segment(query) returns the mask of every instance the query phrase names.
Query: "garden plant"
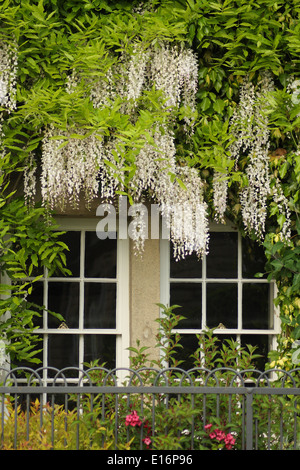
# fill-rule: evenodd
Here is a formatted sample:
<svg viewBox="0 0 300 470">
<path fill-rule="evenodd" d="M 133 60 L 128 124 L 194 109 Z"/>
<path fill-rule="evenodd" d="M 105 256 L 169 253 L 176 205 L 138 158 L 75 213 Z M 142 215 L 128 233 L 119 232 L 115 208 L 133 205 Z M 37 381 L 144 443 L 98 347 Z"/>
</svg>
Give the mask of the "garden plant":
<svg viewBox="0 0 300 470">
<path fill-rule="evenodd" d="M 95 198 L 111 202 L 121 195 L 127 196 L 130 204 L 151 201 L 159 205 L 162 214 L 170 216 L 170 209 L 182 205 L 190 209 L 188 229 L 183 237 L 176 223 L 177 214 L 171 217 L 170 237 L 176 258 L 180 259 L 194 252 L 200 258 L 209 251 L 209 221 L 233 223 L 242 235 L 250 238 L 263 247 L 267 260 L 265 272 L 256 274 L 276 283 L 277 295 L 275 302 L 282 322 L 276 350 L 271 352 L 266 368 L 292 370 L 300 364 L 300 231 L 299 210 L 300 156 L 300 34 L 300 6 L 298 0 L 147 0 L 143 1 L 71 0 L 4 0 L 0 6 L 0 366 L 9 358 L 11 366 L 22 363 L 38 364 L 40 337 L 35 331 L 36 319 L 43 312 L 27 300 L 42 271 L 70 275 L 66 261 L 67 246 L 62 241 L 55 220 L 55 213 L 69 207 L 76 211 L 83 199 L 89 209 Z M 220 397 L 217 410 L 213 397 L 207 397 L 203 412 L 203 398 L 187 395 L 169 398 L 167 409 L 165 396 L 156 396 L 155 429 L 152 423 L 151 398 L 136 396 L 120 397 L 117 412 L 113 395 L 105 397 L 104 416 L 101 395 L 90 410 L 88 398 L 81 403 L 82 415 L 48 405 L 43 416 L 45 432 L 33 441 L 33 434 L 20 436 L 18 447 L 52 447 L 49 416 L 55 411 L 59 447 L 72 448 L 76 440 L 71 431 L 80 425 L 80 448 L 112 448 L 117 445 L 126 448 L 188 448 L 191 428 L 195 447 L 235 449 L 242 447 L 240 397 L 232 396 L 232 412 L 229 419 L 227 397 Z M 229 384 L 240 370 L 247 369 L 247 380 L 254 380 L 256 352 L 252 346 L 242 350 L 234 341 L 219 342 L 210 330 L 198 336 L 199 345 L 192 357 L 194 364 L 193 380 L 203 381 L 207 370 L 218 369 L 209 379 L 214 383 Z M 260 426 L 256 434 L 258 447 L 292 447 L 291 426 L 295 410 L 290 398 L 256 397 L 254 412 Z M 150 385 L 154 379 L 154 368 L 173 367 L 163 378 L 176 385 L 184 365 L 175 354 L 180 347 L 180 337 L 171 333 L 178 319 L 171 311 L 159 320 L 162 334 L 157 338 L 164 362 L 148 365 L 147 348 L 130 347 L 132 368 Z M 12 448 L 14 411 L 7 402 L 6 427 L 11 431 L 4 437 L 3 448 Z M 143 228 L 136 218 L 137 234 L 134 245 L 137 254 L 142 254 L 145 240 Z M 90 371 L 96 383 L 100 383 L 107 372 L 100 358 Z M 33 428 L 38 425 L 39 402 L 33 401 L 30 409 Z M 20 407 L 18 416 L 20 430 L 25 424 L 25 411 Z M 272 429 L 269 445 L 265 439 L 270 414 Z M 286 441 L 279 440 L 279 428 L 287 429 Z M 192 230 L 196 221 L 200 222 L 200 231 Z M 283 411 L 284 421 L 277 418 Z"/>
<path fill-rule="evenodd" d="M 176 357 L 179 347 L 178 334 L 174 337 L 170 332 L 183 319 L 173 311 L 175 307 L 166 308 L 160 321 L 157 347 L 164 345 L 164 356 L 161 361 L 149 362 L 146 347 L 131 348 L 132 355 L 131 367 L 123 384 L 137 387 L 133 393 L 101 393 L 91 399 L 88 393 L 79 398 L 71 394 L 68 410 L 61 405 L 52 405 L 49 401 L 43 407 L 37 398 L 26 412 L 19 403 L 16 412 L 14 401 L 10 398 L 6 404 L 6 416 L 4 421 L 2 449 L 51 449 L 137 450 L 242 450 L 245 444 L 243 406 L 243 398 L 237 393 L 218 395 L 212 393 L 191 395 L 188 389 L 192 385 L 220 386 L 225 388 L 230 385 L 238 388 L 242 382 L 250 384 L 257 383 L 258 371 L 252 366 L 256 356 L 253 348 L 242 348 L 235 342 L 228 341 L 218 344 L 212 329 L 199 336 L 199 347 L 194 355 L 195 367 L 186 372 Z M 284 396 L 257 396 L 253 402 L 254 424 L 253 431 L 256 437 L 256 448 L 260 450 L 270 450 L 299 448 L 299 406 L 288 393 Z M 101 364 L 87 364 L 87 372 L 94 385 L 116 385 L 115 376 Z M 139 393 L 139 386 L 154 386 L 160 383 L 161 393 Z M 278 370 L 272 386 L 281 386 L 283 373 Z M 164 392 L 164 385 L 174 386 L 173 392 L 170 396 Z M 294 426 L 298 429 L 297 442 L 294 441 Z M 184 392 L 176 393 L 177 386 L 184 386 Z M 299 387 L 299 369 L 294 379 Z M 15 428 L 18 436 L 15 442 Z"/>
</svg>

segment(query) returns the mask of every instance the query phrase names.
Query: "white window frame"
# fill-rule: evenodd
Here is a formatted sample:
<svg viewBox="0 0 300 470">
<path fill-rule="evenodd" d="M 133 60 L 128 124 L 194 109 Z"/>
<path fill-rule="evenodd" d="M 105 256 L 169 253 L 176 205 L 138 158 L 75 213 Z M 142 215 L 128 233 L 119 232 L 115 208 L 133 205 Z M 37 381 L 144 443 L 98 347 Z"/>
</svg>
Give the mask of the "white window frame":
<svg viewBox="0 0 300 470">
<path fill-rule="evenodd" d="M 85 369 L 84 365 L 83 336 L 91 334 L 108 335 L 112 335 L 116 336 L 116 369 L 124 369 L 129 368 L 129 354 L 128 349 L 130 345 L 129 302 L 129 239 L 116 239 L 117 243 L 117 262 L 116 277 L 112 279 L 108 278 L 95 278 L 95 282 L 112 282 L 116 284 L 116 327 L 112 329 L 105 328 L 101 329 L 83 329 L 83 310 L 84 306 L 83 285 L 85 281 L 89 282 L 93 282 L 93 278 L 84 278 L 84 246 L 82 242 L 86 231 L 96 231 L 96 227 L 99 220 L 97 218 L 65 217 L 57 217 L 56 220 L 59 231 L 78 231 L 81 233 L 80 254 L 80 277 L 74 277 L 65 276 L 59 277 L 47 277 L 47 273 L 40 279 L 44 284 L 43 297 L 47 299 L 47 292 L 48 284 L 52 282 L 79 282 L 79 328 L 47 328 L 47 303 L 43 315 L 43 324 L 46 328 L 39 328 L 34 330 L 34 334 L 41 334 L 43 337 L 42 341 L 43 347 L 43 355 L 42 364 L 38 365 L 37 369 L 44 368 L 43 375 L 43 379 L 47 382 L 51 381 L 48 376 L 47 370 L 48 336 L 52 334 L 75 334 L 79 336 L 79 369 Z M 7 364 L 9 364 L 9 358 L 7 358 Z M 70 381 L 78 380 L 75 378 Z"/>
<path fill-rule="evenodd" d="M 229 224 L 223 225 L 210 223 L 210 232 L 236 232 L 238 235 L 238 273 L 237 278 L 220 278 L 206 279 L 206 255 L 202 260 L 202 278 L 170 278 L 170 241 L 161 239 L 160 244 L 160 264 L 161 268 L 160 291 L 160 297 L 162 305 L 170 306 L 170 283 L 197 283 L 202 284 L 202 327 L 197 329 L 192 329 L 180 328 L 180 324 L 172 333 L 187 334 L 200 334 L 204 332 L 206 328 L 206 284 L 210 282 L 213 283 L 228 283 L 237 282 L 238 290 L 238 321 L 237 328 L 214 328 L 214 333 L 218 335 L 235 335 L 239 343 L 242 335 L 261 335 L 268 336 L 269 340 L 269 350 L 276 350 L 277 344 L 277 336 L 280 332 L 280 323 L 279 310 L 274 304 L 274 300 L 277 293 L 276 283 L 263 278 L 242 278 L 242 235 L 236 228 Z M 273 327 L 269 329 L 248 329 L 242 328 L 242 289 L 244 283 L 266 283 L 270 284 L 270 301 L 273 302 L 273 308 L 269 310 L 272 317 Z"/>
</svg>

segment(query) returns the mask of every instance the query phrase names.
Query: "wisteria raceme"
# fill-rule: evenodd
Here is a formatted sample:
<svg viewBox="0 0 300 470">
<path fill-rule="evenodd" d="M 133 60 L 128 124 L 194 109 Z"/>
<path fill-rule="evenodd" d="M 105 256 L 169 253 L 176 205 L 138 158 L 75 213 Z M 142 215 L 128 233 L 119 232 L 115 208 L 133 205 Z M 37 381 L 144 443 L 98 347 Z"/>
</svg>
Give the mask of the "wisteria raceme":
<svg viewBox="0 0 300 470">
<path fill-rule="evenodd" d="M 34 203 L 34 199 L 36 192 L 36 162 L 33 154 L 30 154 L 28 158 L 27 164 L 24 170 L 24 189 L 25 201 L 27 205 L 31 205 Z"/>
<path fill-rule="evenodd" d="M 163 125 L 161 128 L 157 127 L 153 133 L 153 142 L 146 142 L 138 154 L 135 161 L 136 170 L 130 182 L 130 186 L 135 200 L 140 200 L 141 196 L 144 191 L 149 191 L 154 194 L 156 199 L 161 200 L 163 196 L 167 197 L 169 188 L 169 172 L 176 172 L 176 150 L 173 133 L 165 126 L 162 133 Z"/>
<path fill-rule="evenodd" d="M 249 157 L 249 162 L 246 170 L 246 174 L 248 178 L 248 186 L 244 188 L 241 194 L 241 200 L 243 220 L 246 230 L 250 231 L 253 230 L 259 238 L 263 238 L 265 231 L 265 223 L 267 216 L 267 200 L 270 195 L 270 179 L 269 156 L 269 135 L 268 120 L 265 112 L 267 103 L 267 93 L 273 89 L 273 83 L 268 74 L 265 74 L 256 93 L 256 98 L 253 104 L 253 114 L 252 131 L 249 137 L 249 146 L 250 150 Z"/>
<path fill-rule="evenodd" d="M 230 124 L 230 131 L 236 140 L 230 145 L 230 150 L 232 157 L 237 163 L 240 157 L 240 151 L 246 152 L 250 147 L 252 139 L 252 128 L 254 115 L 255 101 L 255 89 L 253 84 L 249 81 L 245 79 L 240 91 L 240 98 L 239 103 L 233 114 Z"/>
<path fill-rule="evenodd" d="M 2 40 L 0 43 L 0 106 L 2 106 L 9 112 L 13 111 L 16 107 L 16 87 L 17 69 L 18 61 L 17 48 L 16 44 L 12 43 L 7 43 Z"/>
<path fill-rule="evenodd" d="M 276 177 L 274 184 L 273 183 L 271 190 L 273 200 L 277 205 L 280 215 L 284 216 L 284 221 L 279 235 L 282 241 L 289 241 L 291 236 L 291 221 L 290 219 L 291 213 L 287 199 L 283 192 L 280 182 Z"/>
<path fill-rule="evenodd" d="M 127 86 L 127 99 L 130 100 L 132 99 L 135 104 L 141 95 L 144 87 L 145 87 L 146 74 L 146 70 L 148 63 L 150 55 L 149 50 L 143 50 L 141 46 L 136 46 L 134 49 L 129 61 L 128 69 Z"/>
<path fill-rule="evenodd" d="M 243 83 L 240 92 L 240 98 L 237 106 L 230 121 L 230 132 L 234 138 L 234 140 L 229 149 L 232 159 L 235 160 L 235 168 L 237 169 L 241 153 L 245 153 L 251 149 L 253 138 L 253 124 L 255 112 L 256 100 L 255 86 L 246 78 Z M 225 214 L 227 202 L 227 195 L 228 191 L 227 182 L 227 174 L 222 175 L 216 170 L 213 180 L 213 201 L 215 212 L 215 220 L 222 223 L 225 223 Z"/>
<path fill-rule="evenodd" d="M 122 169 L 124 164 L 124 159 L 121 154 L 121 152 L 118 148 L 118 139 L 112 139 L 107 142 L 103 144 L 103 152 L 98 161 L 99 167 L 99 173 L 98 175 L 100 183 L 100 196 L 107 201 L 112 201 L 115 196 L 117 190 L 121 191 L 124 190 L 123 181 L 123 173 Z"/>
<path fill-rule="evenodd" d="M 268 160 L 268 149 L 259 145 L 251 151 L 250 161 L 245 171 L 248 178 L 248 186 L 243 189 L 240 196 L 242 209 L 243 222 L 247 231 L 251 232 L 252 229 L 261 240 L 263 238 L 265 231 L 265 223 L 267 215 L 267 199 L 270 194 L 270 180 Z"/>
<path fill-rule="evenodd" d="M 291 96 L 291 101 L 293 105 L 298 105 L 300 102 L 300 80 L 293 77 L 291 77 L 289 82 L 287 86 L 287 91 Z"/>
<path fill-rule="evenodd" d="M 269 132 L 267 116 L 265 112 L 267 104 L 267 93 L 273 89 L 273 83 L 268 73 L 264 73 L 256 88 L 246 77 L 242 86 L 240 96 L 240 101 L 232 118 L 231 123 L 230 130 L 235 138 L 234 143 L 230 146 L 231 155 L 235 160 L 237 165 L 241 154 L 248 154 L 248 162 L 245 172 L 248 179 L 248 186 L 241 191 L 241 201 L 243 221 L 246 230 L 250 232 L 254 231 L 259 238 L 263 237 L 265 230 L 265 223 L 267 215 L 267 199 L 270 195 L 269 145 Z"/>
<path fill-rule="evenodd" d="M 97 139 L 95 135 L 91 135 L 85 136 L 82 130 L 76 128 L 76 134 L 74 131 L 64 132 L 58 130 L 54 128 L 49 128 L 45 134 L 43 141 L 42 154 L 42 164 L 41 187 L 42 196 L 44 203 L 49 203 L 51 208 L 57 205 L 63 209 L 68 202 L 76 206 L 78 203 L 81 191 L 85 191 L 85 196 L 88 203 L 89 201 L 98 194 L 99 187 L 98 176 L 102 151 L 101 141 Z"/>
<path fill-rule="evenodd" d="M 241 88 L 240 101 L 232 117 L 230 129 L 236 141 L 230 146 L 231 154 L 237 165 L 241 154 L 248 155 L 248 161 L 245 171 L 248 181 L 248 185 L 242 189 L 240 197 L 242 209 L 242 217 L 246 231 L 253 231 L 260 240 L 264 237 L 267 212 L 268 198 L 272 198 L 277 205 L 279 211 L 284 217 L 280 235 L 284 239 L 288 239 L 290 235 L 290 212 L 287 201 L 282 191 L 280 183 L 275 181 L 270 171 L 269 140 L 270 134 L 266 110 L 268 105 L 268 93 L 274 90 L 274 85 L 269 73 L 262 73 L 261 81 L 255 86 L 246 78 Z M 291 82 L 289 91 L 296 105 L 298 99 L 300 82 L 296 80 Z M 221 216 L 223 207 L 215 193 L 214 199 L 217 213 Z M 220 187 L 216 184 L 215 190 L 221 191 Z"/>
<path fill-rule="evenodd" d="M 54 129 L 52 127 L 46 131 L 43 139 L 42 152 L 42 163 L 41 186 L 42 201 L 48 204 L 52 209 L 59 202 L 61 207 L 64 207 L 65 203 L 65 185 L 66 181 L 65 172 L 65 164 L 62 156 L 62 152 L 59 151 L 59 146 L 63 144 L 63 140 L 52 140 L 54 133 Z"/>
<path fill-rule="evenodd" d="M 176 178 L 172 184 L 172 191 L 168 199 L 159 202 L 161 206 L 163 216 L 170 221 L 170 238 L 173 243 L 175 259 L 182 259 L 187 255 L 195 252 L 200 259 L 208 251 L 209 233 L 209 226 L 207 216 L 207 206 L 203 197 L 203 185 L 196 169 L 188 167 L 180 167 L 177 171 Z M 185 187 L 185 190 L 178 182 L 179 179 Z"/>
<path fill-rule="evenodd" d="M 225 223 L 225 214 L 227 207 L 227 200 L 228 186 L 227 175 L 220 172 L 216 171 L 213 177 L 213 203 L 215 211 L 215 220 L 220 223 Z"/>
<path fill-rule="evenodd" d="M 193 111 L 195 110 L 196 96 L 198 81 L 198 67 L 197 58 L 191 49 L 180 48 L 176 46 L 170 47 L 169 45 L 161 44 L 160 47 L 153 49 L 151 57 L 150 71 L 149 72 L 150 80 L 158 89 L 163 91 L 167 100 L 165 106 L 168 107 L 172 106 L 177 107 L 181 104 L 188 107 Z M 188 120 L 187 125 L 193 124 Z"/>
</svg>

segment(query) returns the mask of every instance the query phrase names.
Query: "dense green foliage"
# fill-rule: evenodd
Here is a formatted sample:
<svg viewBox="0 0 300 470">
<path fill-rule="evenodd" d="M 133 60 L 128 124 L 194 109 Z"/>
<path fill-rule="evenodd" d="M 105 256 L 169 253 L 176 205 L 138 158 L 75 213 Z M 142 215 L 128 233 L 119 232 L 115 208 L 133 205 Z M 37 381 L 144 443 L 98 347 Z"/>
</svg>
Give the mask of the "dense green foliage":
<svg viewBox="0 0 300 470">
<path fill-rule="evenodd" d="M 34 334 L 34 317 L 43 315 L 41 309 L 26 301 L 26 297 L 31 292 L 33 284 L 39 279 L 44 269 L 48 269 L 50 274 L 57 268 L 66 273 L 65 264 L 65 256 L 64 252 L 67 247 L 59 239 L 60 231 L 54 231 L 55 225 L 46 222 L 44 209 L 40 207 L 28 208 L 24 203 L 24 198 L 15 198 L 15 191 L 7 192 L 11 172 L 16 169 L 12 166 L 9 158 L 4 158 L 2 162 L 0 179 L 2 184 L 2 189 L 0 195 L 0 265 L 1 273 L 5 276 L 0 285 L 1 300 L 0 305 L 0 348 L 5 348 L 12 362 L 26 361 L 35 362 L 36 348 L 40 340 L 38 336 Z"/>
<path fill-rule="evenodd" d="M 218 171 L 228 178 L 229 192 L 226 216 L 244 230 L 241 218 L 241 209 L 238 197 L 240 190 L 248 184 L 245 169 L 247 154 L 236 164 L 230 157 L 229 147 L 232 137 L 228 131 L 228 122 L 237 106 L 242 79 L 246 76 L 254 85 L 258 84 L 264 71 L 271 72 L 276 90 L 269 95 L 267 111 L 269 127 L 271 184 L 280 185 L 289 205 L 292 235 L 288 243 L 281 241 L 277 235 L 286 220 L 274 200 L 268 204 L 268 217 L 264 244 L 268 260 L 269 277 L 276 280 L 279 288 L 278 297 L 283 323 L 283 331 L 274 360 L 291 359 L 291 342 L 300 339 L 299 198 L 300 167 L 299 144 L 300 105 L 298 101 L 291 103 L 287 90 L 292 75 L 296 80 L 300 76 L 299 55 L 300 50 L 299 1 L 247 0 L 192 0 L 133 2 L 124 0 L 117 2 L 104 1 L 44 0 L 37 1 L 5 0 L 0 7 L 0 41 L 17 45 L 16 107 L 10 110 L 1 105 L 3 127 L 1 171 L 5 176 L 2 186 L 1 227 L 2 241 L 6 230 L 10 240 L 0 257 L 2 272 L 8 267 L 13 279 L 19 272 L 29 274 L 36 265 L 55 266 L 61 262 L 61 248 L 43 220 L 44 208 L 33 207 L 25 209 L 20 201 L 7 196 L 6 179 L 22 172 L 32 154 L 39 158 L 41 144 L 46 127 L 51 126 L 61 130 L 74 129 L 73 138 L 83 138 L 75 132 L 78 128 L 89 134 L 95 134 L 100 139 L 114 135 L 119 137 L 119 152 L 124 159 L 120 178 L 125 193 L 135 171 L 135 159 L 137 151 L 144 143 L 155 123 L 164 121 L 170 112 L 161 105 L 164 96 L 154 88 L 143 94 L 134 118 L 122 109 L 122 96 L 101 107 L 94 107 L 87 93 L 100 78 L 105 80 L 108 70 L 126 53 L 130 54 L 138 41 L 146 48 L 165 41 L 171 44 L 183 44 L 193 49 L 198 56 L 199 76 L 194 134 L 186 136 L 183 131 L 184 121 L 190 111 L 181 107 L 175 111 L 176 157 L 179 165 L 184 163 L 196 168 L 205 182 L 205 198 L 209 205 L 210 216 L 214 217 L 213 196 L 213 172 Z M 2 314 L 15 304 L 19 316 L 22 312 L 18 290 L 11 303 L 6 299 L 1 310 Z M 76 90 L 69 94 L 68 81 L 75 71 L 78 73 Z M 112 172 L 115 166 L 110 162 Z"/>
</svg>

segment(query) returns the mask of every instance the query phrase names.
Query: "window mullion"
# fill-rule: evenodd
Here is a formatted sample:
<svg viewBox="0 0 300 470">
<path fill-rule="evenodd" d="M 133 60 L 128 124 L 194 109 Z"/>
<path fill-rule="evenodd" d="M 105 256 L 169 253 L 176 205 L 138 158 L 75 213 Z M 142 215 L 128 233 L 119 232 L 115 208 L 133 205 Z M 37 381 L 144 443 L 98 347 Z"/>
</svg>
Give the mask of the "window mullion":
<svg viewBox="0 0 300 470">
<path fill-rule="evenodd" d="M 79 331 L 78 333 L 84 329 L 84 287 L 85 289 L 84 283 L 85 261 L 85 231 L 81 229 L 80 240 L 80 269 L 79 292 Z M 84 360 L 84 334 L 80 333 L 79 336 L 79 367 L 82 367 Z"/>
<path fill-rule="evenodd" d="M 206 255 L 204 255 L 202 261 L 202 329 L 203 331 L 206 327 L 206 321 L 207 323 L 206 314 L 206 258 L 207 260 Z"/>
<path fill-rule="evenodd" d="M 238 319 L 237 328 L 238 330 L 242 330 L 243 323 L 242 318 L 242 302 L 243 292 L 242 271 L 242 237 L 240 233 L 238 231 L 238 300 L 237 298 L 238 306 Z"/>
</svg>

